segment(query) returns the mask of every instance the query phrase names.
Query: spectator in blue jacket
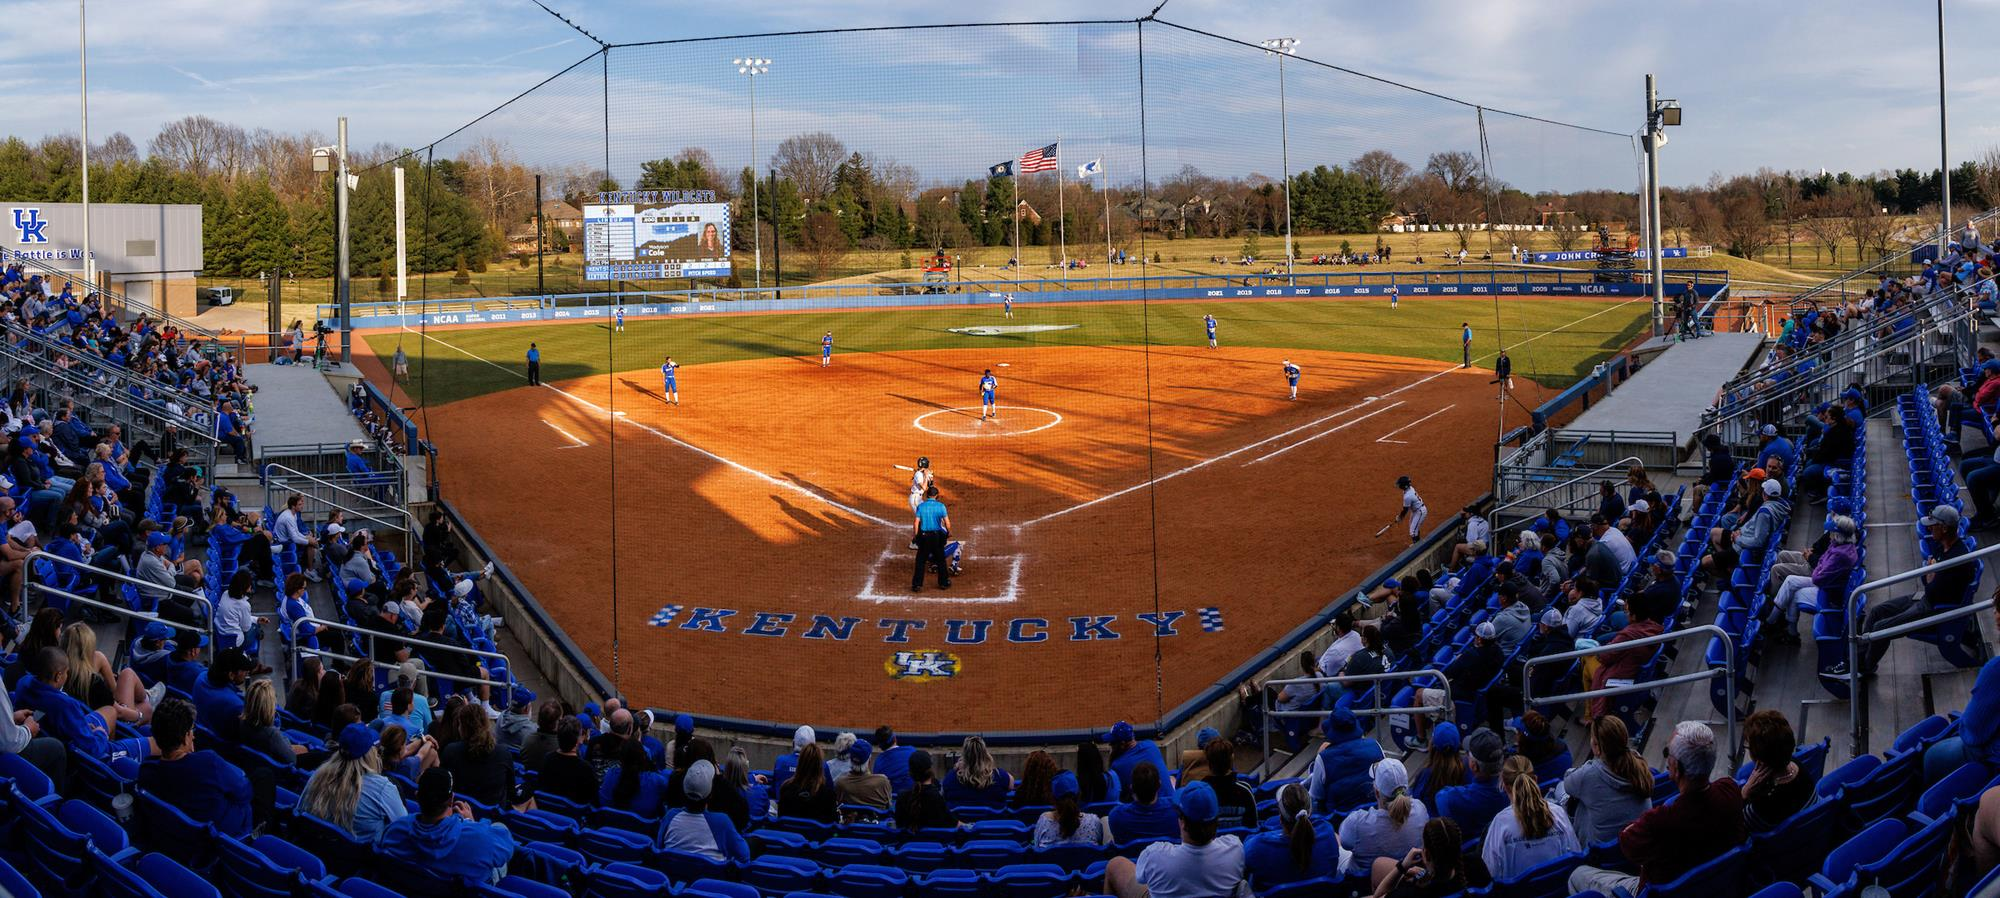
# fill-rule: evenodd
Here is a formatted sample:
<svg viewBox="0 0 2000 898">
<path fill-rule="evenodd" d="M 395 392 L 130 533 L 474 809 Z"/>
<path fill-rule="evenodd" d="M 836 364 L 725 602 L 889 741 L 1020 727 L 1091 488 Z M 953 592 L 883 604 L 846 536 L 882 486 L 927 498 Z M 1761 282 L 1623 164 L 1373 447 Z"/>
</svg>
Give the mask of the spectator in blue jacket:
<svg viewBox="0 0 2000 898">
<path fill-rule="evenodd" d="M 806 745 L 816 742 L 816 733 L 810 725 L 801 725 L 795 730 L 792 741 L 793 752 L 778 757 L 774 762 L 770 776 L 770 784 L 773 789 L 780 787 L 789 779 L 796 768 L 799 754 Z"/>
<path fill-rule="evenodd" d="M 151 723 L 152 737 L 158 748 L 158 757 L 142 765 L 138 778 L 139 789 L 161 800 L 200 823 L 212 824 L 221 834 L 242 837 L 251 831 L 251 784 L 243 771 L 212 750 L 196 750 L 194 741 L 196 708 L 181 699 L 166 699 L 155 713 Z"/>
<path fill-rule="evenodd" d="M 1125 721 L 1118 721 L 1103 738 L 1111 747 L 1110 770 L 1125 787 L 1118 800 L 1129 801 L 1136 766 L 1147 764 L 1156 768 L 1164 790 L 1171 792 L 1173 783 L 1162 754 L 1156 743 L 1150 740 L 1136 740 L 1133 726 Z"/>
<path fill-rule="evenodd" d="M 1012 777 L 997 766 L 983 738 L 977 734 L 963 739 L 959 761 L 946 775 L 941 786 L 943 799 L 949 807 L 978 806 L 996 808 L 1005 807 L 1013 785 Z M 879 773 L 881 765 L 879 756 L 875 767 Z"/>
<path fill-rule="evenodd" d="M 1169 797 L 1161 797 L 1161 783 L 1157 771 L 1149 765 L 1139 765 L 1133 770 L 1132 800 L 1121 804 L 1111 810 L 1108 816 L 1112 831 L 1118 840 L 1126 842 L 1142 839 L 1175 839 L 1179 833 L 1179 814 Z"/>
<path fill-rule="evenodd" d="M 665 809 L 669 783 L 668 776 L 655 770 L 642 743 L 628 739 L 622 745 L 617 766 L 609 769 L 603 779 L 598 792 L 597 801 L 600 806 L 626 811 L 648 819 L 660 817 Z"/>
<path fill-rule="evenodd" d="M 516 843 L 504 824 L 476 821 L 469 805 L 455 799 L 453 774 L 440 766 L 424 772 L 418 783 L 418 813 L 392 821 L 383 831 L 375 847 L 380 855 L 446 878 L 478 882 L 496 882 L 504 877 Z"/>
<path fill-rule="evenodd" d="M 1437 795 L 1434 816 L 1449 818 L 1464 832 L 1485 832 L 1495 815 L 1509 806 L 1509 799 L 1499 784 L 1499 776 L 1504 757 L 1502 738 L 1490 730 L 1482 728 L 1472 732 L 1465 740 L 1473 779 L 1466 784 L 1443 789 Z"/>
<path fill-rule="evenodd" d="M 899 745 L 894 731 L 889 726 L 880 726 L 875 732 L 871 741 L 875 749 L 872 771 L 888 778 L 893 794 L 900 794 L 914 787 L 914 780 L 909 771 L 909 759 L 914 748 Z"/>
<path fill-rule="evenodd" d="M 708 809 L 716 773 L 715 766 L 709 760 L 697 760 L 681 779 L 687 805 L 669 813 L 662 824 L 659 841 L 662 848 L 698 855 L 719 862 L 747 862 L 750 858 L 749 847 L 727 815 Z"/>
<path fill-rule="evenodd" d="M 1278 828 L 1258 831 L 1244 843 L 1244 859 L 1247 877 L 1251 885 L 1260 892 L 1297 881 L 1346 873 L 1353 855 L 1342 843 L 1330 820 L 1312 815 L 1310 797 L 1303 786 L 1295 782 L 1282 787 L 1278 794 Z"/>
<path fill-rule="evenodd" d="M 1337 708 L 1326 717 L 1323 728 L 1327 741 L 1314 761 L 1308 778 L 1309 790 L 1320 813 L 1342 812 L 1373 803 L 1373 786 L 1368 771 L 1371 765 L 1385 756 L 1381 748 L 1373 739 L 1364 736 L 1357 718 L 1347 708 Z"/>
<path fill-rule="evenodd" d="M 147 738 L 113 739 L 116 708 L 94 710 L 63 691 L 70 674 L 69 660 L 61 647 L 44 646 L 28 662 L 28 673 L 21 678 L 13 695 L 13 704 L 21 710 L 42 712 L 41 730 L 65 742 L 71 751 L 104 761 L 122 774 L 133 775 L 141 762 L 156 753 Z"/>
<path fill-rule="evenodd" d="M 205 677 L 197 682 L 193 697 L 200 723 L 211 730 L 228 738 L 234 738 L 236 723 L 242 716 L 243 704 L 243 686 L 256 665 L 241 652 L 233 648 L 217 651 Z"/>
</svg>

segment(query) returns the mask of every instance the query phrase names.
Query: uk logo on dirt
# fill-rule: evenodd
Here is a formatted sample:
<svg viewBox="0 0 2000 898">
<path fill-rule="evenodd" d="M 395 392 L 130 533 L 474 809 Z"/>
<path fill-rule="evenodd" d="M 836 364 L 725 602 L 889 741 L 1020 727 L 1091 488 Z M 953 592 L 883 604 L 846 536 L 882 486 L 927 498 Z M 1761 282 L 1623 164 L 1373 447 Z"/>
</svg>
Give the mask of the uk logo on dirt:
<svg viewBox="0 0 2000 898">
<path fill-rule="evenodd" d="M 953 678 L 960 670 L 960 658 L 955 654 L 932 650 L 896 651 L 883 666 L 893 679 L 922 682 Z"/>
</svg>

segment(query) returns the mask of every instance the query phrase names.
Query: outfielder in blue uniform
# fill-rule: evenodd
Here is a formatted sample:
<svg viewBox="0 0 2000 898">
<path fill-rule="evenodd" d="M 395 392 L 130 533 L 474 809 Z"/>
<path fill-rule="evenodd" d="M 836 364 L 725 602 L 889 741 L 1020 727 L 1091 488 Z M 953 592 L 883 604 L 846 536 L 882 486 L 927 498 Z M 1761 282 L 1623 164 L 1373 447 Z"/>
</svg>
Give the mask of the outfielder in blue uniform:
<svg viewBox="0 0 2000 898">
<path fill-rule="evenodd" d="M 1397 288 L 1394 284 L 1390 284 L 1388 290 L 1389 303 L 1392 309 L 1397 308 L 1399 296 Z"/>
<path fill-rule="evenodd" d="M 979 388 L 983 409 L 982 419 L 997 417 L 996 398 L 997 380 L 987 368 L 979 382 Z"/>
<path fill-rule="evenodd" d="M 614 317 L 614 330 L 618 333 L 623 333 L 625 326 L 625 311 L 622 305 L 615 308 Z"/>
<path fill-rule="evenodd" d="M 1213 349 L 1217 348 L 1217 321 L 1211 314 L 1205 314 L 1203 319 L 1209 348 Z"/>
<path fill-rule="evenodd" d="M 1300 368 L 1286 358 L 1283 362 L 1283 370 L 1290 389 L 1290 399 L 1295 401 L 1298 397 L 1298 385 L 1302 372 Z"/>
<path fill-rule="evenodd" d="M 830 361 L 833 350 L 833 338 L 830 331 L 823 336 L 821 345 L 822 351 L 822 367 L 826 367 L 830 366 Z"/>
<path fill-rule="evenodd" d="M 677 387 L 677 370 L 678 366 L 669 355 L 660 368 L 663 379 L 663 391 L 666 401 L 676 406 L 679 405 Z"/>
<path fill-rule="evenodd" d="M 1006 319 L 1012 319 L 1013 315 L 1012 311 L 1013 297 L 1011 293 L 1007 294 L 1002 294 L 1003 304 L 1003 314 Z"/>
</svg>

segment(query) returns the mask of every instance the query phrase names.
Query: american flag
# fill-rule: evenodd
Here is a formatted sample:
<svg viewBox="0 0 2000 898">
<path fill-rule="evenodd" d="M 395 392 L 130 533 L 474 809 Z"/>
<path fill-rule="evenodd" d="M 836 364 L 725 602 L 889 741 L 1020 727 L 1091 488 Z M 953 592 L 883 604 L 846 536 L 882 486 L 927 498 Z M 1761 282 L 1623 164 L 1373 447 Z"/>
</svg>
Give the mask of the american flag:
<svg viewBox="0 0 2000 898">
<path fill-rule="evenodd" d="M 1019 160 L 1018 172 L 1031 173 L 1054 171 L 1058 166 L 1058 144 L 1051 144 L 1045 147 L 1026 152 Z"/>
</svg>

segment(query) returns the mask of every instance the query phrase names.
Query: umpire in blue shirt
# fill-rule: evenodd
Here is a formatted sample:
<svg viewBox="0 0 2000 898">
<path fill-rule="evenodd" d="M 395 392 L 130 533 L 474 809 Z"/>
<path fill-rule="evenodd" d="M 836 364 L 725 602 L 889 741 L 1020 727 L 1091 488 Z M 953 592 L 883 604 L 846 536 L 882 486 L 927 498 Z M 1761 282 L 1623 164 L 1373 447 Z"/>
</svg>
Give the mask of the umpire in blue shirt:
<svg viewBox="0 0 2000 898">
<path fill-rule="evenodd" d="M 950 584 L 950 570 L 943 553 L 950 528 L 947 506 L 940 500 L 938 488 L 933 484 L 926 491 L 924 500 L 917 506 L 915 513 L 916 545 L 916 558 L 911 590 L 920 592 L 927 565 L 936 564 L 938 575 L 938 589 L 948 589 Z"/>
</svg>

